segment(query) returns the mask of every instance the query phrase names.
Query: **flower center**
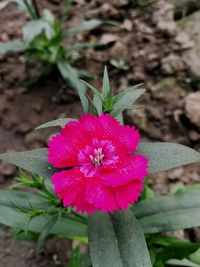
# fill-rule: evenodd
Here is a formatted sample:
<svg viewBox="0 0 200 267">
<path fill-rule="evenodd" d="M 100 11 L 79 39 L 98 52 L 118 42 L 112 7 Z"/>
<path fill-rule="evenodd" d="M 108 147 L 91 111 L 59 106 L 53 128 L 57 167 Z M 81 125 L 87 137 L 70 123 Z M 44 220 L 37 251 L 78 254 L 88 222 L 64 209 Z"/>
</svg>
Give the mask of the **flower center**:
<svg viewBox="0 0 200 267">
<path fill-rule="evenodd" d="M 94 149 L 94 157 L 93 155 L 89 155 L 90 158 L 93 164 L 93 165 L 97 167 L 97 166 L 101 166 L 103 164 L 104 154 L 102 152 L 103 148 L 102 147 L 100 148 Z"/>
<path fill-rule="evenodd" d="M 100 141 L 94 138 L 90 146 L 86 146 L 85 148 L 81 150 L 78 156 L 80 167 L 81 172 L 87 177 L 91 177 L 95 175 L 100 167 L 107 165 L 109 165 L 115 163 L 118 159 L 118 155 L 116 155 L 115 148 L 110 141 L 106 140 L 102 140 Z"/>
</svg>

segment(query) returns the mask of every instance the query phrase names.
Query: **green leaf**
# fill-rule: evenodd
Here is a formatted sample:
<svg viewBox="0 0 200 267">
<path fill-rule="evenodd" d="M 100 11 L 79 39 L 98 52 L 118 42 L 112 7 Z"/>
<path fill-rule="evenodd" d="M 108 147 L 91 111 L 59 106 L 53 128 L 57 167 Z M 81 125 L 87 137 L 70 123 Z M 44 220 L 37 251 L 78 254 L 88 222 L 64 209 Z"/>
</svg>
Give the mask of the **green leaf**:
<svg viewBox="0 0 200 267">
<path fill-rule="evenodd" d="M 73 28 L 72 28 L 65 33 L 66 36 L 73 36 L 78 34 L 84 31 L 89 31 L 94 29 L 101 25 L 103 22 L 101 20 L 97 19 L 93 19 L 89 20 L 85 20 L 80 23 L 79 24 L 79 25 Z"/>
<path fill-rule="evenodd" d="M 85 113 L 88 113 L 89 109 L 89 103 L 87 98 L 85 95 L 86 88 L 85 87 L 80 81 L 78 76 L 76 70 L 65 61 L 59 61 L 57 65 L 60 72 L 64 79 L 69 82 L 79 95 L 82 105 L 83 109 Z"/>
<path fill-rule="evenodd" d="M 102 90 L 103 98 L 106 99 L 110 96 L 111 92 L 110 84 L 109 80 L 108 71 L 107 73 L 107 68 L 105 65 L 103 79 L 103 83 Z"/>
<path fill-rule="evenodd" d="M 140 149 L 136 152 L 145 156 L 149 159 L 149 173 L 155 173 L 161 171 L 167 170 L 184 165 L 191 164 L 191 163 L 200 162 L 200 153 L 190 148 L 183 145 L 172 143 L 163 142 L 159 142 L 157 143 L 141 143 L 139 148 Z"/>
<path fill-rule="evenodd" d="M 94 93 L 93 100 L 93 104 L 95 107 L 97 111 L 97 112 L 99 116 L 102 112 L 103 107 L 102 106 L 102 102 L 100 98 L 95 94 Z"/>
<path fill-rule="evenodd" d="M 45 178 L 49 178 L 53 174 L 53 170 L 50 164 L 48 163 L 47 158 L 47 150 L 43 148 L 39 149 L 35 149 L 30 151 L 22 152 L 16 152 L 6 153 L 0 154 L 0 160 L 3 160 L 9 163 L 17 166 L 30 172 L 38 174 Z"/>
<path fill-rule="evenodd" d="M 116 116 L 132 104 L 143 94 L 144 94 L 145 90 L 146 89 L 134 89 L 136 90 L 129 91 L 117 101 L 115 103 L 113 106 L 113 109 L 111 113 L 112 116 Z"/>
<path fill-rule="evenodd" d="M 119 267 L 126 267 L 130 266 L 137 267 L 145 267 L 152 266 L 150 260 L 150 259 L 143 234 L 137 221 L 133 215 L 130 211 L 123 211 L 113 215 L 111 219 L 107 213 L 103 213 L 97 212 L 89 217 L 88 235 L 89 239 L 89 244 L 92 263 L 93 267 L 102 267 L 100 266 L 108 267 L 112 266 Z"/>
<path fill-rule="evenodd" d="M 192 262 L 200 265 L 200 247 L 198 250 L 189 256 L 189 260 L 192 261 Z"/>
<path fill-rule="evenodd" d="M 58 214 L 54 214 L 51 219 L 51 220 L 48 221 L 44 226 L 41 232 L 37 241 L 36 252 L 38 255 L 39 253 L 39 252 L 44 243 L 52 228 L 56 223 L 58 220 L 58 216 L 59 218 Z"/>
<path fill-rule="evenodd" d="M 45 33 L 48 38 L 49 39 L 53 37 L 54 35 L 54 31 L 51 25 L 46 21 L 42 19 L 38 19 L 38 20 L 31 21 L 25 24 L 25 25 L 22 30 L 23 34 L 23 39 L 25 43 L 29 44 L 38 36 L 43 32 Z"/>
<path fill-rule="evenodd" d="M 22 42 L 18 40 L 11 40 L 13 41 L 4 42 L 0 42 L 0 54 L 10 53 L 21 52 L 25 50 L 26 48 L 25 44 Z"/>
<path fill-rule="evenodd" d="M 79 247 L 75 247 L 77 248 L 73 249 L 72 254 L 67 265 L 64 267 L 82 267 L 81 256 L 80 248 Z"/>
<path fill-rule="evenodd" d="M 137 84 L 137 85 L 129 87 L 125 90 L 124 90 L 118 94 L 119 95 L 114 96 L 113 101 L 114 104 L 121 100 L 123 98 L 128 94 L 131 92 L 133 92 L 137 89 L 140 88 L 138 89 L 143 89 L 138 87 L 142 87 L 140 86 L 144 84 Z"/>
<path fill-rule="evenodd" d="M 167 263 L 167 267 L 169 264 L 169 266 L 173 265 L 171 266 L 176 266 L 191 267 L 198 267 L 200 266 L 199 264 L 195 264 L 190 261 L 186 259 L 182 260 L 169 260 Z"/>
<path fill-rule="evenodd" d="M 188 192 L 173 196 L 167 197 L 160 197 L 150 200 L 143 200 L 131 207 L 134 214 L 141 224 L 142 228 L 145 233 L 157 233 L 161 232 L 172 231 L 200 226 L 200 195 L 198 191 Z"/>
<path fill-rule="evenodd" d="M 47 210 L 49 208 L 49 204 L 40 196 L 29 192 L 29 193 L 22 192 L 11 190 L 0 190 L 0 224 L 2 224 L 12 228 L 16 228 L 26 230 L 27 224 L 29 220 L 29 217 L 24 215 L 24 214 L 19 212 L 13 208 L 13 204 L 22 208 L 29 209 L 34 208 Z M 78 222 L 69 218 L 59 217 L 59 218 L 49 231 L 49 234 L 53 234 L 68 237 L 85 237 L 87 232 L 87 225 Z M 47 225 L 47 223 L 53 220 L 53 215 L 48 215 L 44 216 L 42 215 L 32 219 L 28 226 L 28 230 L 36 233 L 40 233 L 44 230 Z"/>
<path fill-rule="evenodd" d="M 189 257 L 191 253 L 195 253 L 200 246 L 200 244 L 198 243 L 193 243 L 180 238 L 161 236 L 154 236 L 156 237 L 152 237 L 151 244 L 152 244 L 157 247 L 156 256 L 156 260 L 159 261 L 165 262 L 171 259 L 184 259 Z"/>
<path fill-rule="evenodd" d="M 97 91 L 99 90 L 95 88 L 95 87 L 88 83 L 83 80 L 79 80 L 88 87 L 94 94 L 94 95 L 98 96 L 98 97 L 101 101 L 102 97 L 99 91 Z"/>
<path fill-rule="evenodd" d="M 44 228 L 44 227 L 48 222 L 52 220 L 52 215 L 44 215 L 46 216 L 41 215 L 34 218 L 29 222 L 29 217 L 25 216 L 24 214 L 20 213 L 12 208 L 7 206 L 1 206 L 0 204 L 0 223 L 9 227 L 14 228 L 18 228 L 20 229 L 27 230 L 27 224 L 28 226 L 28 231 L 30 231 L 36 233 L 41 233 L 41 232 Z M 69 238 L 73 238 L 76 236 L 81 237 L 85 237 L 87 234 L 87 225 L 81 223 L 71 219 L 61 217 L 54 225 L 49 232 L 49 234 Z"/>
<path fill-rule="evenodd" d="M 29 209 L 30 207 L 29 202 L 35 208 L 44 208 L 44 209 L 48 207 L 48 203 L 46 202 L 44 202 L 44 198 L 43 198 L 38 195 L 31 193 L 23 192 L 12 190 L 0 190 L 0 206 L 4 206 L 13 207 L 13 203 L 17 206 L 19 206 L 26 209 Z"/>
<path fill-rule="evenodd" d="M 72 121 L 76 121 L 76 119 L 70 118 L 59 118 L 61 119 L 57 119 L 43 124 L 37 127 L 36 130 L 43 129 L 43 128 L 58 127 L 64 127 L 68 122 Z"/>
</svg>

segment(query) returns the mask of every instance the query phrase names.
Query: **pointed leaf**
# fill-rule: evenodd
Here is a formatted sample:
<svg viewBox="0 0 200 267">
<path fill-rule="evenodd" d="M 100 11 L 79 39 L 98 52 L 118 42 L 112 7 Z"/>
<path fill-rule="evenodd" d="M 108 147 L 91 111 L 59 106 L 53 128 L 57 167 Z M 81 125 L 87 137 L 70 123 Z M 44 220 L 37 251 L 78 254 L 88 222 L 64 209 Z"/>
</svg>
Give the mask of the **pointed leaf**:
<svg viewBox="0 0 200 267">
<path fill-rule="evenodd" d="M 172 231 L 196 227 L 200 226 L 200 195 L 198 191 L 186 192 L 178 195 L 167 197 L 159 197 L 154 199 L 141 201 L 133 206 L 131 208 L 134 213 L 134 215 L 138 218 L 144 232 L 147 233 L 156 233 L 163 232 Z"/>
<path fill-rule="evenodd" d="M 40 233 L 39 237 L 37 241 L 36 252 L 38 254 L 46 239 L 50 232 L 52 228 L 56 223 L 58 219 L 58 214 L 54 214 L 51 219 L 51 220 L 48 221 L 44 226 L 41 232 Z"/>
<path fill-rule="evenodd" d="M 107 69 L 106 65 L 104 69 L 103 82 L 102 90 L 103 98 L 105 99 L 109 97 L 111 89 L 110 86 L 109 78 L 107 70 Z"/>
<path fill-rule="evenodd" d="M 60 72 L 64 79 L 68 81 L 77 92 L 79 95 L 82 105 L 83 109 L 85 113 L 88 113 L 89 107 L 89 103 L 87 98 L 85 95 L 86 88 L 85 87 L 80 81 L 77 73 L 76 70 L 65 61 L 61 61 L 63 62 L 58 62 L 58 64 L 57 65 Z"/>
<path fill-rule="evenodd" d="M 83 31 L 89 31 L 94 29 L 101 25 L 103 22 L 100 20 L 96 19 L 92 19 L 90 20 L 86 20 L 82 21 L 79 25 L 67 31 L 65 35 L 68 36 L 70 36 L 77 35 L 77 34 L 82 32 Z"/>
<path fill-rule="evenodd" d="M 137 89 L 141 89 L 146 90 L 142 88 L 138 88 L 140 87 L 144 84 L 139 84 L 134 86 L 129 87 L 125 90 L 124 90 L 118 94 L 119 95 L 114 96 L 113 101 L 113 103 L 116 103 L 127 95 L 127 93 L 133 92 Z"/>
<path fill-rule="evenodd" d="M 16 228 L 25 230 L 28 222 L 29 218 L 23 214 L 17 211 L 13 207 L 13 202 L 17 206 L 19 206 L 26 209 L 30 209 L 30 203 L 33 208 L 43 209 L 47 210 L 49 208 L 49 204 L 45 202 L 41 196 L 31 193 L 22 192 L 11 190 L 0 190 L 0 224 L 2 224 L 12 228 Z M 67 237 L 71 237 L 80 236 L 85 237 L 87 232 L 87 225 L 77 222 L 74 220 L 67 218 L 60 217 L 55 225 L 50 229 L 49 234 L 61 235 Z M 47 222 L 52 221 L 52 215 L 41 216 L 42 215 L 37 217 L 33 218 L 28 226 L 28 230 L 37 233 L 41 233 L 42 230 L 47 223 Z"/>
<path fill-rule="evenodd" d="M 93 104 L 95 107 L 97 111 L 97 112 L 99 116 L 102 112 L 103 107 L 102 106 L 102 102 L 96 94 L 94 94 L 93 100 Z"/>
<path fill-rule="evenodd" d="M 116 116 L 132 104 L 143 94 L 144 94 L 145 90 L 146 89 L 136 89 L 132 91 L 129 91 L 122 97 L 113 105 L 113 109 L 111 113 L 112 116 Z"/>
<path fill-rule="evenodd" d="M 103 213 L 97 212 L 89 217 L 89 221 L 88 232 L 90 252 L 92 261 L 92 265 L 95 267 L 102 267 L 100 266 L 108 267 L 112 266 L 119 267 L 138 267 L 145 267 L 152 266 L 150 260 L 150 259 L 143 234 L 137 221 L 130 211 L 123 211 L 114 215 L 113 215 L 111 220 L 107 213 Z"/>
<path fill-rule="evenodd" d="M 43 128 L 58 127 L 64 127 L 65 125 L 66 124 L 71 121 L 75 121 L 77 119 L 69 118 L 59 118 L 61 119 L 57 119 L 43 124 L 37 127 L 36 126 L 36 130 L 43 129 Z"/>
<path fill-rule="evenodd" d="M 94 94 L 94 95 L 98 96 L 99 99 L 102 99 L 102 97 L 99 91 L 97 91 L 99 90 L 95 88 L 95 87 L 88 83 L 83 80 L 80 79 L 80 81 L 90 89 Z"/>
<path fill-rule="evenodd" d="M 0 154 L 0 160 L 3 160 L 9 163 L 17 166 L 30 172 L 32 172 L 42 176 L 45 178 L 49 178 L 53 172 L 53 170 L 50 164 L 48 163 L 47 158 L 47 150 L 42 148 L 40 149 L 35 149 L 30 151 L 22 152 L 18 152 L 6 153 Z"/>
<path fill-rule="evenodd" d="M 14 228 L 18 228 L 24 230 L 26 230 L 27 224 L 28 224 L 28 230 L 37 233 L 41 233 L 42 230 L 47 223 L 48 222 L 52 220 L 52 215 L 48 215 L 43 216 L 41 215 L 37 217 L 33 218 L 29 224 L 28 223 L 29 219 L 28 217 L 10 207 L 0 205 L 0 223 L 9 227 Z M 77 222 L 77 221 L 66 218 L 60 218 L 51 229 L 48 234 L 51 234 L 68 238 L 73 238 L 77 236 L 80 237 L 85 237 L 87 233 L 87 225 Z"/>
<path fill-rule="evenodd" d="M 13 207 L 13 203 L 17 206 L 19 206 L 26 209 L 30 208 L 29 202 L 35 208 L 44 208 L 44 209 L 48 207 L 48 203 L 43 201 L 45 200 L 41 196 L 31 193 L 23 192 L 12 190 L 0 190 L 0 206 L 4 206 Z"/>
<path fill-rule="evenodd" d="M 13 41 L 9 41 L 4 43 L 5 42 L 0 42 L 0 54 L 10 53 L 21 52 L 25 50 L 26 48 L 24 43 L 18 40 L 11 40 Z"/>
<path fill-rule="evenodd" d="M 176 266 L 179 267 L 177 266 L 188 267 L 199 267 L 200 265 L 198 264 L 193 263 L 190 261 L 186 259 L 182 259 L 184 260 L 170 260 L 167 262 L 167 266 L 174 266 L 172 267 Z"/>
<path fill-rule="evenodd" d="M 191 164 L 191 163 L 200 162 L 200 153 L 190 148 L 183 145 L 177 144 L 175 143 L 159 142 L 157 143 L 141 143 L 139 148 L 140 149 L 136 152 L 145 156 L 149 159 L 149 173 L 155 173 L 161 171 L 167 170 L 184 165 Z"/>
</svg>

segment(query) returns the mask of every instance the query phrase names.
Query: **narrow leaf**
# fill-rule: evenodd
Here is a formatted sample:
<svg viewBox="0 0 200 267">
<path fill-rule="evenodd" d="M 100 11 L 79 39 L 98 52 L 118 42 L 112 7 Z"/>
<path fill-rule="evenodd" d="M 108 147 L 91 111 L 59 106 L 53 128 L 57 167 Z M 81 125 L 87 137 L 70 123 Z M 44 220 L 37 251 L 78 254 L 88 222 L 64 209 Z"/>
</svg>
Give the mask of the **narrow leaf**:
<svg viewBox="0 0 200 267">
<path fill-rule="evenodd" d="M 36 174 L 40 175 L 45 178 L 49 178 L 52 174 L 53 170 L 50 164 L 48 163 L 47 158 L 47 150 L 42 148 L 40 149 L 35 149 L 30 151 L 22 152 L 18 152 L 6 153 L 0 154 L 0 159 L 17 166 L 30 172 L 36 173 Z"/>
<path fill-rule="evenodd" d="M 149 173 L 155 173 L 161 171 L 167 170 L 184 165 L 191 164 L 191 163 L 200 162 L 200 153 L 190 148 L 183 145 L 173 143 L 169 143 L 165 142 L 161 143 L 157 142 L 159 143 L 141 143 L 139 148 L 140 149 L 136 152 L 145 156 L 149 159 Z"/>
<path fill-rule="evenodd" d="M 90 20 L 86 20 L 82 21 L 79 25 L 67 31 L 65 35 L 68 36 L 70 36 L 77 35 L 77 34 L 82 32 L 83 31 L 89 31 L 94 29 L 101 25 L 103 22 L 100 20 L 96 19 L 92 19 Z"/>
<path fill-rule="evenodd" d="M 43 128 L 58 127 L 64 127 L 65 125 L 66 124 L 71 121 L 75 121 L 77 119 L 69 118 L 59 118 L 61 119 L 57 119 L 43 124 L 37 127 L 36 130 L 43 129 Z"/>
<path fill-rule="evenodd" d="M 9 41 L 4 43 L 5 42 L 0 42 L 0 54 L 10 53 L 21 52 L 25 50 L 25 48 L 26 48 L 24 43 L 18 40 L 11 40 L 13 41 Z"/>
<path fill-rule="evenodd" d="M 123 211 L 115 213 L 114 216 L 111 216 L 116 235 L 118 240 L 118 244 L 123 264 L 123 266 L 128 267 L 145 267 L 152 266 L 145 240 L 143 233 L 139 224 L 137 220 L 130 210 L 127 211 Z"/>
<path fill-rule="evenodd" d="M 83 108 L 84 112 L 87 113 L 88 113 L 89 107 L 89 103 L 87 98 L 85 95 L 86 88 L 85 87 L 80 81 L 78 76 L 76 70 L 66 62 L 64 61 L 60 61 L 62 62 L 58 62 L 57 66 L 61 74 L 66 81 L 70 82 L 70 83 L 75 90 L 76 90 L 79 95 Z"/>
<path fill-rule="evenodd" d="M 111 89 L 110 86 L 109 78 L 107 70 L 107 68 L 105 65 L 103 79 L 103 83 L 102 90 L 103 98 L 106 99 L 109 97 Z"/>
<path fill-rule="evenodd" d="M 172 231 L 196 227 L 200 226 L 200 196 L 198 191 L 196 192 L 188 192 L 181 194 L 169 197 L 160 197 L 150 200 L 143 200 L 136 204 L 131 208 L 137 218 L 138 218 L 144 232 L 147 233 L 156 233 L 163 232 Z"/>
<path fill-rule="evenodd" d="M 98 97 L 101 101 L 102 97 L 100 93 L 95 87 L 88 83 L 83 80 L 80 80 L 83 84 L 87 86 L 97 97 L 98 95 Z"/>
<path fill-rule="evenodd" d="M 47 223 L 48 222 L 52 220 L 52 215 L 38 216 L 32 219 L 29 224 L 28 223 L 29 219 L 28 217 L 10 207 L 0 205 L 0 223 L 9 227 L 14 228 L 18 228 L 24 230 L 26 230 L 27 224 L 28 224 L 28 231 L 31 231 L 37 233 L 41 233 L 42 230 Z M 81 237 L 85 237 L 87 233 L 87 225 L 81 223 L 67 218 L 63 218 L 61 217 L 53 226 L 49 232 L 49 234 L 60 236 L 68 238 Z"/>
<path fill-rule="evenodd" d="M 167 262 L 167 266 L 175 266 L 190 267 L 199 267 L 200 265 L 198 264 L 193 263 L 190 261 L 186 259 L 182 259 L 184 260 L 170 260 Z"/>
<path fill-rule="evenodd" d="M 136 89 L 133 91 L 129 91 L 122 97 L 113 105 L 113 109 L 111 113 L 112 116 L 116 116 L 132 104 L 143 94 L 144 94 L 145 90 L 146 89 Z"/>
<path fill-rule="evenodd" d="M 89 217 L 89 221 L 88 232 L 90 252 L 93 266 L 96 267 L 102 267 L 100 266 L 108 267 L 112 266 L 119 267 L 145 267 L 152 266 L 148 252 L 143 234 L 137 221 L 133 215 L 130 211 L 121 211 L 123 212 L 117 213 L 110 218 L 108 214 L 105 214 L 98 212 Z"/>
<path fill-rule="evenodd" d="M 51 220 L 48 221 L 44 226 L 41 232 L 37 241 L 36 249 L 36 253 L 38 254 L 46 239 L 50 232 L 50 231 L 57 221 L 58 219 L 58 214 L 56 214 L 52 216 Z"/>
</svg>

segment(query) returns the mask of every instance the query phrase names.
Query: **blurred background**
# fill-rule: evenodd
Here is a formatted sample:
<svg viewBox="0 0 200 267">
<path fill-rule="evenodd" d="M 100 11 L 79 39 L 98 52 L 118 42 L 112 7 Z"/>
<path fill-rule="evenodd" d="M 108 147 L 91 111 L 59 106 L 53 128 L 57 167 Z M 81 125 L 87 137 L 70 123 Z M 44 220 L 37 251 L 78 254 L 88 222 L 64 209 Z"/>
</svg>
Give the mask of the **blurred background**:
<svg viewBox="0 0 200 267">
<path fill-rule="evenodd" d="M 148 90 L 138 103 L 138 108 L 130 109 L 124 113 L 126 123 L 134 124 L 140 129 L 143 140 L 177 142 L 191 147 L 200 151 L 200 0 L 112 0 L 108 1 L 96 0 L 92 1 L 82 0 L 67 1 L 54 0 L 33 1 L 38 18 L 42 18 L 44 9 L 48 9 L 56 18 L 63 31 L 82 25 L 83 20 L 96 20 L 103 21 L 96 26 L 86 27 L 84 31 L 78 31 L 62 40 L 62 46 L 68 48 L 72 45 L 82 43 L 87 43 L 82 51 L 75 49 L 71 52 L 73 57 L 80 57 L 72 62 L 73 66 L 90 73 L 84 73 L 85 79 L 98 88 L 101 88 L 102 76 L 104 65 L 107 65 L 114 92 L 119 92 L 131 85 L 142 84 Z M 54 68 L 38 77 L 38 67 L 49 66 L 45 60 L 29 60 L 23 51 L 15 53 L 0 53 L 0 152 L 19 151 L 47 146 L 46 142 L 51 133 L 47 130 L 34 131 L 34 128 L 43 123 L 54 119 L 66 117 L 76 118 L 83 113 L 79 99 L 69 82 L 64 79 L 58 69 Z M 68 256 L 66 252 L 71 248 L 71 242 L 55 238 L 48 241 L 45 248 L 39 256 L 35 257 L 35 246 L 33 241 L 12 240 L 14 234 L 0 229 L 0 267 L 47 267 L 64 266 Z M 22 28 L 30 19 L 27 15 L 16 3 L 21 1 L 0 1 L 0 42 L 7 42 L 11 40 L 22 38 Z M 199 165 L 190 165 L 153 176 L 148 182 L 157 194 L 167 194 L 176 183 L 191 184 L 200 182 L 200 172 Z M 4 188 L 13 183 L 13 179 L 17 173 L 16 167 L 0 162 L 0 189 Z M 181 231 L 174 233 L 200 243 L 200 229 L 193 229 L 185 232 Z M 37 46 L 43 45 L 41 39 Z M 34 33 L 34 27 L 28 33 Z M 29 59 L 32 55 L 29 50 Z"/>
</svg>

